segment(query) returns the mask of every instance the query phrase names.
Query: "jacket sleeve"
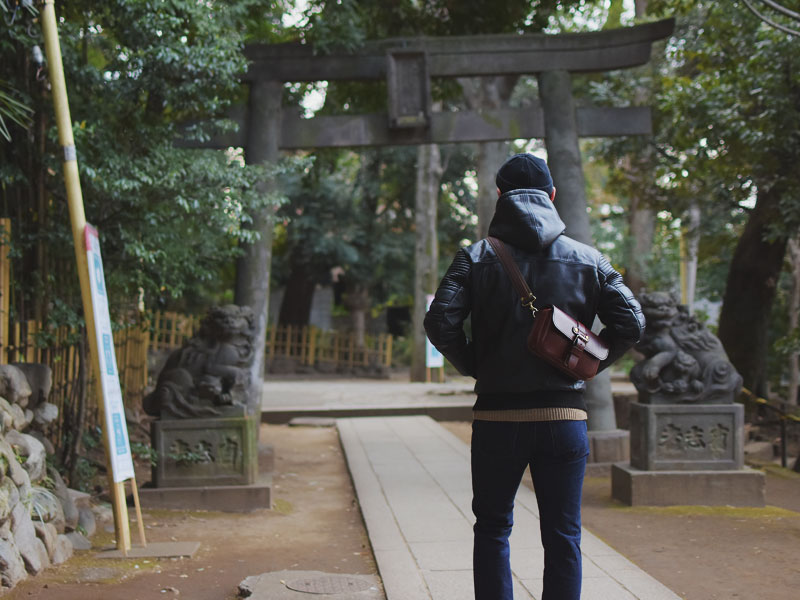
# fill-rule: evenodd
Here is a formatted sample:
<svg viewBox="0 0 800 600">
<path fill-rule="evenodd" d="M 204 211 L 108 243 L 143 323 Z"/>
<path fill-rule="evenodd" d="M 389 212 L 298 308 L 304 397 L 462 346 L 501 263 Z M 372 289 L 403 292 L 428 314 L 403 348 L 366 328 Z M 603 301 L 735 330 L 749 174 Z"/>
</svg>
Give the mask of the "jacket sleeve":
<svg viewBox="0 0 800 600">
<path fill-rule="evenodd" d="M 471 310 L 470 274 L 472 263 L 464 250 L 459 250 L 437 289 L 434 299 L 424 319 L 424 328 L 431 342 L 456 368 L 463 375 L 475 376 L 475 365 L 474 348 L 464 333 L 463 324 Z"/>
<path fill-rule="evenodd" d="M 607 368 L 640 340 L 645 328 L 645 319 L 640 305 L 629 288 L 624 283 L 622 277 L 611 265 L 605 257 L 601 256 L 598 265 L 598 274 L 601 287 L 600 298 L 597 310 L 598 317 L 606 327 L 598 335 L 609 345 L 609 356 L 600 364 L 599 371 Z"/>
</svg>

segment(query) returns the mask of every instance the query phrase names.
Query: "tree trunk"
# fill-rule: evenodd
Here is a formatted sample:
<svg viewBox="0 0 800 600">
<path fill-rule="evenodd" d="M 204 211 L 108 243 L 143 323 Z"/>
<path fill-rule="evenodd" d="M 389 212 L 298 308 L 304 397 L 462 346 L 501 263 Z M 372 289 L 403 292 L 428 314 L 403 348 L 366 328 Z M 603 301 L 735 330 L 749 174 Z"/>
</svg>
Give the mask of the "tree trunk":
<svg viewBox="0 0 800 600">
<path fill-rule="evenodd" d="M 368 289 L 363 285 L 357 284 L 344 295 L 344 303 L 350 312 L 352 327 L 355 337 L 356 345 L 362 349 L 365 345 L 366 313 L 370 306 L 369 294 Z"/>
<path fill-rule="evenodd" d="M 494 214 L 497 197 L 495 178 L 496 172 L 507 156 L 507 141 L 478 143 L 477 164 L 477 175 L 478 185 L 477 208 L 478 223 L 477 236 L 479 240 L 487 236 L 489 224 Z M 472 110 L 506 108 L 519 76 L 494 77 L 457 78 L 463 91 L 467 106 Z"/>
<path fill-rule="evenodd" d="M 269 205 L 253 216 L 250 227 L 261 236 L 257 241 L 243 246 L 244 253 L 237 262 L 235 303 L 240 306 L 251 306 L 255 317 L 254 358 L 251 370 L 251 389 L 248 395 L 248 414 L 253 415 L 260 413 L 264 366 L 264 351 L 266 339 L 273 225 L 272 221 L 273 209 Z M 252 164 L 263 164 L 277 161 L 279 153 L 280 113 L 283 85 L 278 81 L 260 81 L 251 85 L 249 113 L 251 117 L 248 130 L 246 160 Z M 259 188 L 266 195 L 274 186 L 274 181 L 264 181 Z"/>
<path fill-rule="evenodd" d="M 77 388 L 73 389 L 72 397 L 75 403 L 70 412 L 72 422 L 69 431 L 71 438 L 67 449 L 68 453 L 65 462 L 68 467 L 68 484 L 75 489 L 79 489 L 78 472 L 78 462 L 85 430 L 87 404 L 89 363 L 87 334 L 84 328 L 80 334 L 78 345 L 78 369 Z"/>
<path fill-rule="evenodd" d="M 626 261 L 626 268 L 625 279 L 626 283 L 635 294 L 640 294 L 647 286 L 647 260 L 651 253 L 655 229 L 655 214 L 654 210 L 644 205 L 638 198 L 634 198 L 631 203 L 629 214 L 629 228 L 631 239 L 631 243 Z"/>
<path fill-rule="evenodd" d="M 308 325 L 310 317 L 315 287 L 315 282 L 309 275 L 306 268 L 302 265 L 295 264 L 293 262 L 290 275 L 286 285 L 280 308 L 278 323 L 283 324 L 288 324 L 300 326 Z"/>
<path fill-rule="evenodd" d="M 749 217 L 734 253 L 729 270 L 719 321 L 718 335 L 731 362 L 742 376 L 744 386 L 757 395 L 765 396 L 767 392 L 766 364 L 769 318 L 786 250 L 787 240 L 766 241 L 765 236 L 770 224 L 780 220 L 779 209 L 780 191 L 774 187 L 770 189 L 759 190 L 756 204 Z"/>
<path fill-rule="evenodd" d="M 789 332 L 796 335 L 798 332 L 798 328 L 800 317 L 800 237 L 790 240 L 788 245 L 792 269 L 792 290 L 789 305 Z M 798 393 L 800 389 L 800 354 L 797 352 L 791 352 L 789 359 L 789 383 L 787 396 L 788 402 L 792 405 L 798 405 Z"/>
<path fill-rule="evenodd" d="M 683 234 L 685 237 L 686 258 L 685 297 L 684 302 L 690 313 L 693 313 L 693 305 L 695 300 L 698 262 L 698 255 L 700 235 L 700 208 L 694 200 L 688 210 L 688 224 Z"/>
<path fill-rule="evenodd" d="M 484 239 L 488 234 L 489 225 L 494 215 L 497 198 L 497 189 L 495 180 L 496 172 L 507 157 L 507 142 L 484 142 L 478 144 L 477 169 L 478 190 L 477 205 L 477 214 L 478 218 L 477 229 L 477 239 Z"/>
<path fill-rule="evenodd" d="M 415 204 L 415 224 L 416 232 L 415 255 L 414 298 L 412 321 L 412 348 L 411 381 L 425 381 L 426 366 L 425 361 L 426 352 L 425 347 L 426 338 L 423 326 L 423 322 L 427 307 L 427 296 L 435 291 L 438 284 L 437 206 L 442 169 L 439 147 L 434 144 L 418 146 Z"/>
</svg>

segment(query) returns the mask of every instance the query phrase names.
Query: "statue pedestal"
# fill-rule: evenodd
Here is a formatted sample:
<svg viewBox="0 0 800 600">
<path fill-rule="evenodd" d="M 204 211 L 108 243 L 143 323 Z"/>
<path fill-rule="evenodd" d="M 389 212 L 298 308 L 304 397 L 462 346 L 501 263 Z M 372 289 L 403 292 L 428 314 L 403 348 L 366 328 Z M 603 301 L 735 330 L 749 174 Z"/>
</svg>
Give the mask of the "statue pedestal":
<svg viewBox="0 0 800 600">
<path fill-rule="evenodd" d="M 217 510 L 239 512 L 271 507 L 271 469 L 264 464 L 259 475 L 259 452 L 257 441 L 258 420 L 254 417 L 236 417 L 179 419 L 154 421 L 151 426 L 151 445 L 158 454 L 158 460 L 152 471 L 152 485 L 139 489 L 142 505 L 149 508 L 194 509 Z M 266 462 L 271 464 L 272 456 L 271 448 L 265 448 L 261 451 Z"/>
<path fill-rule="evenodd" d="M 765 503 L 765 476 L 763 472 L 748 469 L 717 471 L 713 470 L 683 471 L 643 471 L 635 468 L 628 464 L 621 463 L 613 465 L 611 472 L 613 498 L 631 506 L 663 506 L 686 505 L 763 507 Z"/>
<path fill-rule="evenodd" d="M 630 413 L 631 439 L 630 464 L 615 464 L 612 469 L 612 497 L 630 505 L 680 505 L 687 504 L 753 506 L 763 506 L 765 499 L 765 482 L 764 473 L 743 468 L 743 406 L 735 403 L 696 405 L 672 404 L 648 404 L 632 403 Z"/>
<path fill-rule="evenodd" d="M 255 482 L 258 470 L 256 431 L 258 424 L 254 418 L 242 416 L 226 418 L 162 419 L 153 422 L 151 428 L 151 446 L 157 453 L 157 462 L 152 471 L 153 482 L 156 488 L 234 485 L 247 485 Z"/>
</svg>

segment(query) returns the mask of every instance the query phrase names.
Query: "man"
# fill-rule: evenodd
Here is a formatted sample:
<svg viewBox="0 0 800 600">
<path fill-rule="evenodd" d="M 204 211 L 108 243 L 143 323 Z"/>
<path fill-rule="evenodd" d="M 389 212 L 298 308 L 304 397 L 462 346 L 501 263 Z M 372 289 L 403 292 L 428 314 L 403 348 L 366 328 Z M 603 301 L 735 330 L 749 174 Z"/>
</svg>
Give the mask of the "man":
<svg viewBox="0 0 800 600">
<path fill-rule="evenodd" d="M 475 515 L 473 565 L 476 600 L 509 600 L 513 598 L 508 539 L 512 528 L 514 499 L 526 466 L 530 465 L 540 514 L 541 535 L 545 556 L 542 600 L 579 600 L 581 583 L 580 520 L 581 491 L 588 452 L 587 415 L 583 395 L 586 383 L 574 380 L 531 354 L 525 344 L 532 325 L 531 311 L 522 306 L 509 277 L 486 239 L 459 251 L 441 282 L 424 323 L 429 339 L 461 373 L 475 377 L 477 397 L 473 412 L 472 455 L 473 511 Z M 596 250 L 564 235 L 565 227 L 552 203 L 556 192 L 546 161 L 529 154 L 517 154 L 504 163 L 495 177 L 499 196 L 488 234 L 503 241 L 537 299 L 536 306 L 554 305 L 590 327 L 597 315 L 606 326 L 600 334 L 611 350 L 599 368 L 606 368 L 639 340 L 645 324 L 640 306 L 608 261 Z M 466 336 L 462 325 L 470 314 L 472 339 Z"/>
</svg>

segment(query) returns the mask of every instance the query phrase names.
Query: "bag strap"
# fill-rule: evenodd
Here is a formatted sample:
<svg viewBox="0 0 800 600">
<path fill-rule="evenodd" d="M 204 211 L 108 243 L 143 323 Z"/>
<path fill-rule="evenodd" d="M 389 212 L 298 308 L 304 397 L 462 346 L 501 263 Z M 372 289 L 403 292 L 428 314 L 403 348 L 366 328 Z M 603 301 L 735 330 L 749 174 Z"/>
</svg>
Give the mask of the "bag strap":
<svg viewBox="0 0 800 600">
<path fill-rule="evenodd" d="M 536 298 L 521 273 L 518 267 L 508 251 L 504 243 L 497 238 L 489 236 L 487 240 L 498 256 L 515 289 L 520 296 L 521 304 L 530 310 L 535 319 L 538 310 L 534 305 Z"/>
</svg>

